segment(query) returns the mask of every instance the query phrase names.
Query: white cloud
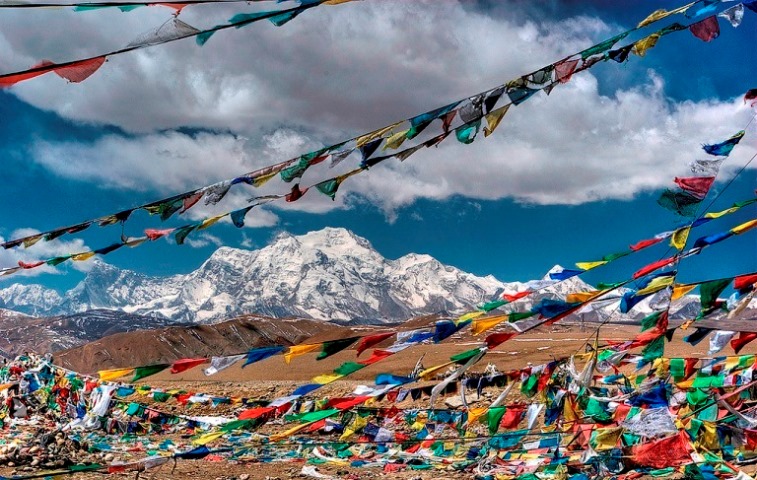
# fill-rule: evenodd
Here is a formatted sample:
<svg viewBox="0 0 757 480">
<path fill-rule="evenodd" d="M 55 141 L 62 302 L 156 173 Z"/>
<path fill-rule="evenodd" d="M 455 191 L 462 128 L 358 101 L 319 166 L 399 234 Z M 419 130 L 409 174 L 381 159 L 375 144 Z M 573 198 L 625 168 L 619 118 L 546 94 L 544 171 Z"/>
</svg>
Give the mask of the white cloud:
<svg viewBox="0 0 757 480">
<path fill-rule="evenodd" d="M 40 241 L 34 245 L 27 248 L 20 247 L 6 250 L 0 249 L 0 268 L 17 267 L 19 261 L 29 263 L 45 260 L 50 258 L 89 250 L 82 239 L 59 240 L 48 242 Z M 57 267 L 44 265 L 31 269 L 23 269 L 6 278 L 12 279 L 21 276 L 33 277 L 44 273 L 65 274 L 68 268 L 72 268 L 84 272 L 91 270 L 92 262 L 73 262 L 69 261 Z M 40 231 L 32 228 L 20 228 L 11 232 L 7 239 L 22 238 L 40 233 Z M 0 237 L 0 242 L 5 242 L 6 238 Z"/>
<path fill-rule="evenodd" d="M 430 109 L 545 65 L 619 30 L 589 16 L 521 25 L 504 18 L 490 18 L 455 2 L 409 2 L 396 0 L 316 8 L 279 29 L 265 23 L 215 35 L 203 49 L 186 40 L 117 57 L 82 85 L 68 85 L 53 75 L 21 84 L 12 90 L 24 100 L 75 120 L 111 124 L 142 134 L 107 136 L 91 144 L 38 142 L 33 149 L 33 159 L 61 176 L 89 180 L 108 187 L 151 190 L 167 195 L 237 175 Z M 686 163 L 701 155 L 700 143 L 724 140 L 744 125 L 750 113 L 740 102 L 707 101 L 675 103 L 666 98 L 664 81 L 651 71 L 646 82 L 637 88 L 601 95 L 595 76 L 584 72 L 548 96 L 541 94 L 511 110 L 494 136 L 463 147 L 451 137 L 437 149 L 421 151 L 405 163 L 390 161 L 344 183 L 335 202 L 315 191 L 299 202 L 252 210 L 247 221 L 252 227 L 277 225 L 276 208 L 296 209 L 315 213 L 352 206 L 355 192 L 381 205 L 390 219 L 397 208 L 420 198 L 443 199 L 456 194 L 475 199 L 513 198 L 520 202 L 542 204 L 574 204 L 603 199 L 628 199 L 641 192 L 671 186 L 672 177 L 686 174 Z M 157 24 L 169 15 L 163 9 L 143 9 L 127 14 L 63 14 L 45 17 L 51 32 L 85 32 L 86 48 L 27 35 L 17 12 L 0 21 L 0 60 L 10 64 L 28 63 L 49 51 L 64 59 L 101 47 L 126 43 L 148 24 Z M 275 179 L 260 190 L 237 186 L 223 203 L 214 208 L 196 207 L 189 214 L 193 219 L 242 206 L 249 195 L 286 192 L 290 186 Z M 213 23 L 201 7 L 191 7 L 181 18 L 200 27 Z M 304 186 L 335 174 L 322 164 L 305 174 Z M 755 151 L 752 146 L 740 146 L 725 168 L 732 169 Z M 162 130 L 186 126 L 231 133 L 202 132 L 192 135 Z M 644 59 L 632 58 L 633 66 L 601 65 L 604 69 L 633 68 Z M 224 19 L 237 10 L 223 6 L 217 20 Z"/>
<path fill-rule="evenodd" d="M 194 248 L 203 248 L 212 245 L 219 247 L 223 245 L 223 241 L 218 237 L 209 233 L 205 232 L 195 236 L 191 236 L 186 238 L 186 244 Z"/>
</svg>

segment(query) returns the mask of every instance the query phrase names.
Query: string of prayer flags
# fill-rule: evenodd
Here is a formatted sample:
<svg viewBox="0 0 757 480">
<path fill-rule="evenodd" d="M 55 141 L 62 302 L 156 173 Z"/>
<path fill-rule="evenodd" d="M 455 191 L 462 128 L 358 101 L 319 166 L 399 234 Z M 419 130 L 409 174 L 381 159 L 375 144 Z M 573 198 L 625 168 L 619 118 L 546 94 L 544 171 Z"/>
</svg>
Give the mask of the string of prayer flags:
<svg viewBox="0 0 757 480">
<path fill-rule="evenodd" d="M 112 1 L 89 2 L 67 1 L 53 3 L 39 2 L 30 3 L 22 1 L 7 0 L 0 3 L 0 8 L 5 8 L 24 9 L 73 7 L 74 12 L 83 12 L 108 8 L 117 8 L 123 12 L 129 12 L 140 7 L 153 6 L 163 6 L 171 8 L 178 14 L 186 7 L 191 5 L 214 4 L 230 4 L 268 1 L 272 0 L 188 0 L 156 2 Z"/>
<path fill-rule="evenodd" d="M 157 29 L 142 35 L 125 47 L 97 56 L 79 60 L 57 63 L 46 61 L 41 62 L 27 70 L 0 75 L 0 88 L 9 87 L 26 80 L 52 72 L 72 82 L 80 82 L 92 75 L 108 58 L 139 49 L 167 43 L 186 38 L 195 37 L 199 45 L 203 45 L 216 32 L 231 28 L 238 28 L 245 25 L 262 20 L 267 19 L 277 26 L 281 26 L 301 13 L 322 4 L 329 5 L 344 3 L 343 1 L 315 0 L 309 0 L 300 5 L 286 10 L 261 12 L 250 14 L 241 14 L 233 18 L 229 23 L 223 24 L 204 30 L 197 29 L 175 18 L 170 20 Z"/>
<path fill-rule="evenodd" d="M 399 126 L 404 122 L 397 122 L 364 135 L 248 173 L 232 179 L 127 210 L 78 224 L 69 228 L 57 229 L 42 234 L 45 241 L 88 228 L 92 223 L 103 226 L 126 222 L 134 210 L 143 209 L 165 220 L 175 214 L 185 212 L 205 196 L 207 204 L 217 204 L 233 185 L 242 184 L 260 186 L 278 174 L 290 179 L 299 178 L 302 169 L 323 161 L 328 156 L 332 156 L 332 167 L 356 148 L 362 148 L 364 168 L 390 157 L 369 158 L 383 140 L 386 147 L 399 147 L 400 132 L 406 132 L 405 139 L 412 139 L 438 118 L 442 121 L 444 133 L 422 144 L 427 147 L 436 145 L 447 137 L 456 113 L 465 122 L 454 130 L 461 141 L 468 142 L 473 140 L 483 118 L 487 119 L 485 134 L 493 132 L 510 105 L 519 104 L 539 90 L 550 91 L 554 85 L 568 81 L 573 73 L 588 69 L 599 61 L 613 57 L 607 49 L 636 29 L 631 29 L 555 63 L 481 93 L 408 119 L 409 128 L 404 130 Z M 238 27 L 266 18 L 280 24 L 290 20 L 307 8 L 344 2 L 313 0 L 288 10 L 255 14 L 243 14 L 234 21 L 202 32 L 175 18 L 166 23 L 139 44 L 117 51 L 121 53 L 153 44 L 156 37 L 171 41 L 193 35 L 204 42 L 216 31 L 226 28 Z M 13 74 L 0 75 L 0 85 L 8 86 L 28 77 L 36 76 L 56 69 L 61 71 L 72 66 L 70 75 L 75 81 L 80 73 L 72 73 L 74 66 L 84 72 L 109 55 L 102 56 L 39 68 Z M 317 189 L 333 198 L 344 176 L 317 184 Z M 296 185 L 284 198 L 290 202 L 299 200 L 307 190 Z M 235 211 L 231 218 L 236 226 L 244 226 L 244 217 L 251 207 Z M 27 244 L 31 237 L 6 241 L 2 245 L 5 249 Z M 402 161 L 423 147 L 418 145 L 397 153 L 395 157 Z M 187 226 L 177 231 L 179 243 L 199 227 Z M 496 109 L 501 97 L 507 97 L 511 102 Z M 686 204 L 686 199 L 674 198 L 673 205 Z M 668 28 L 660 31 L 660 36 L 674 30 Z M 393 138 L 392 145 L 388 145 L 388 138 Z M 646 24 L 652 23 L 657 20 L 651 19 Z"/>
</svg>

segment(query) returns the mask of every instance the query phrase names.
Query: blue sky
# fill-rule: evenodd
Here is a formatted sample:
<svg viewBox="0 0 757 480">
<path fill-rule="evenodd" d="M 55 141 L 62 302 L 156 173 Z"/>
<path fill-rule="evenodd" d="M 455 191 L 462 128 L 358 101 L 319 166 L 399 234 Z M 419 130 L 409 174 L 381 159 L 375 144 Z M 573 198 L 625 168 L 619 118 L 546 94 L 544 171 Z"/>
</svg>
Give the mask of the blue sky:
<svg viewBox="0 0 757 480">
<path fill-rule="evenodd" d="M 653 9 L 677 7 L 675 2 L 485 2 L 380 2 L 370 0 L 311 11 L 279 29 L 266 24 L 221 34 L 201 49 L 188 40 L 118 57 L 82 84 L 68 84 L 54 76 L 38 78 L 0 93 L 0 145 L 5 177 L 0 208 L 0 236 L 7 239 L 30 228 L 41 230 L 72 224 L 236 175 L 387 124 L 499 84 L 631 27 Z M 310 195 L 284 209 L 253 210 L 243 231 L 222 223 L 183 247 L 162 241 L 107 256 L 104 261 L 151 275 L 191 272 L 220 245 L 261 248 L 282 230 L 297 234 L 329 226 L 343 226 L 368 239 L 384 255 L 393 259 L 410 252 L 429 253 L 441 261 L 480 275 L 492 274 L 502 281 L 536 279 L 557 262 L 566 266 L 627 248 L 628 244 L 678 225 L 682 220 L 656 205 L 656 198 L 676 175 L 686 175 L 686 162 L 702 156 L 699 144 L 723 140 L 744 126 L 752 114 L 738 98 L 755 84 L 757 65 L 748 46 L 754 44 L 756 15 L 748 11 L 738 30 L 721 20 L 721 37 L 705 44 L 685 31 L 666 37 L 642 59 L 634 57 L 627 64 L 603 64 L 566 85 L 512 110 L 495 135 L 464 147 L 447 141 L 435 152 L 424 152 L 399 165 L 379 166 L 345 184 L 336 203 Z M 124 13 L 20 10 L 0 19 L 0 64 L 5 72 L 22 69 L 42 58 L 65 60 L 109 50 L 170 17 L 164 8 Z M 757 241 L 749 234 L 712 248 L 681 267 L 682 282 L 757 271 Z M 27 250 L 23 258 L 104 246 L 119 239 L 120 227 L 108 227 Z M 663 246 L 590 274 L 588 282 L 620 280 L 639 265 L 664 255 Z M 1 282 L 41 283 L 60 290 L 75 286 L 84 273 L 67 267 L 32 277 L 11 276 Z M 757 172 L 752 164 L 712 206 L 717 210 L 755 195 Z M 727 162 L 712 195 L 755 153 L 755 124 Z M 703 234 L 723 230 L 757 216 L 752 207 L 697 230 Z M 157 220 L 141 214 L 127 224 L 126 233 L 135 236 L 146 227 L 162 227 Z M 254 192 L 250 188 L 229 196 L 217 211 L 232 210 Z M 190 7 L 180 18 L 193 25 L 204 25 L 205 7 Z M 5 251 L 0 259 L 8 267 L 19 258 Z M 27 36 L 32 25 L 47 36 Z M 212 210 L 197 209 L 196 218 L 212 214 Z M 230 6 L 216 16 L 227 19 Z"/>
</svg>

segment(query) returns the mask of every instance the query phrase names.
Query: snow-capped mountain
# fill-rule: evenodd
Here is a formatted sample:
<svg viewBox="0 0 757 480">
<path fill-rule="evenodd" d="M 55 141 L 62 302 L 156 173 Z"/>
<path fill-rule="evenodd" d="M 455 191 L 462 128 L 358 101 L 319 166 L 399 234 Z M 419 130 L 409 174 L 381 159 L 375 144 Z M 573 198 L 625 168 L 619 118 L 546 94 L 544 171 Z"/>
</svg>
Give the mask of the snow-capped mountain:
<svg viewBox="0 0 757 480">
<path fill-rule="evenodd" d="M 518 291 L 525 287 L 521 282 L 504 283 L 491 276 L 479 277 L 445 265 L 428 255 L 411 254 L 389 261 L 373 249 L 369 242 L 343 229 L 328 228 L 299 236 L 283 234 L 259 251 L 221 247 L 193 273 L 164 277 L 152 277 L 100 263 L 74 288 L 62 295 L 38 285 L 13 285 L 0 290 L 1 306 L 34 315 L 63 315 L 95 309 L 108 309 L 184 322 L 207 323 L 249 313 L 281 317 L 292 316 L 328 320 L 367 322 L 401 321 L 414 316 L 442 312 L 460 313 L 490 300 L 503 291 Z M 578 279 L 561 286 L 576 291 Z"/>
</svg>

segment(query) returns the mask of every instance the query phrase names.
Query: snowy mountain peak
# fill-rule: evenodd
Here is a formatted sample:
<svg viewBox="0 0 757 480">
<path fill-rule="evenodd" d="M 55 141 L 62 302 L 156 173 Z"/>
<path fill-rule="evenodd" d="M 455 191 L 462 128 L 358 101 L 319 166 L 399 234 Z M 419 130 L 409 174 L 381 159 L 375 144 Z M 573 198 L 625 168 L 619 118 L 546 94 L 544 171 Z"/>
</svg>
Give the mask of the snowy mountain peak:
<svg viewBox="0 0 757 480">
<path fill-rule="evenodd" d="M 506 291 L 521 291 L 523 283 L 504 283 L 491 276 L 479 277 L 442 263 L 428 254 L 410 253 L 395 260 L 386 259 L 366 240 L 343 228 L 326 228 L 301 235 L 280 234 L 268 245 L 255 251 L 221 246 L 196 270 L 187 274 L 168 277 L 150 277 L 99 262 L 79 284 L 62 296 L 43 287 L 14 285 L 0 291 L 1 306 L 36 315 L 72 314 L 95 308 L 117 310 L 132 314 L 161 318 L 176 322 L 212 322 L 248 313 L 280 317 L 292 316 L 362 322 L 401 321 L 414 316 L 441 312 L 458 313 L 468 311 Z M 556 293 L 589 287 L 577 278 L 572 278 L 560 285 Z"/>
</svg>

